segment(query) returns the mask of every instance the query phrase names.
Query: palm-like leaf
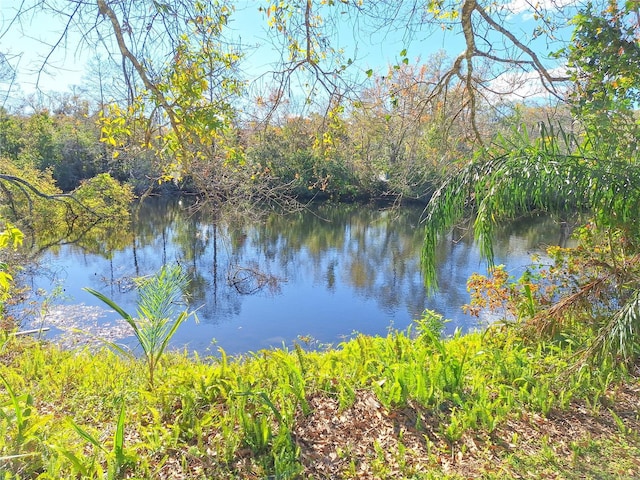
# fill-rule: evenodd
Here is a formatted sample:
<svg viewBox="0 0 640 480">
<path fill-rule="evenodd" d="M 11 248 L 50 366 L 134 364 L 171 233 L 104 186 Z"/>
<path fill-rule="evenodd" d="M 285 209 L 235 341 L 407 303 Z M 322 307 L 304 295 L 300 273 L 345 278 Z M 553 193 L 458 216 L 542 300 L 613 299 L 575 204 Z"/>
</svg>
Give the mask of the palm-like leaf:
<svg viewBox="0 0 640 480">
<path fill-rule="evenodd" d="M 177 307 L 182 305 L 182 298 L 183 292 L 188 284 L 188 278 L 179 266 L 177 265 L 170 267 L 163 267 L 157 274 L 150 278 L 142 280 L 139 284 L 139 291 L 138 314 L 141 318 L 164 319 L 173 317 Z"/>
<path fill-rule="evenodd" d="M 87 287 L 83 289 L 93 295 L 107 305 L 113 309 L 132 327 L 136 336 L 139 336 L 140 334 L 138 326 L 132 316 L 126 312 L 118 305 L 112 300 L 101 293 L 93 289 Z"/>
<path fill-rule="evenodd" d="M 634 346 L 640 337 L 640 291 L 636 291 L 632 296 L 611 318 L 607 325 L 603 328 L 590 349 L 592 353 L 601 354 L 604 352 L 611 353 L 618 355 L 625 361 L 629 361 L 633 359 L 636 352 L 633 351 Z"/>
<path fill-rule="evenodd" d="M 602 227 L 623 227 L 634 236 L 640 235 L 640 223 L 638 217 L 640 210 L 640 167 L 635 163 L 562 153 L 555 148 L 539 145 L 517 149 L 498 157 L 474 161 L 463 170 L 449 177 L 433 196 L 425 211 L 425 235 L 422 252 L 422 260 L 427 287 L 435 288 L 437 284 L 435 258 L 435 250 L 439 236 L 464 219 L 475 215 L 474 234 L 483 255 L 491 266 L 493 261 L 493 239 L 495 226 L 500 222 L 511 219 L 528 212 L 537 211 L 566 215 L 576 211 L 590 211 Z"/>
<path fill-rule="evenodd" d="M 441 234 L 447 232 L 458 222 L 474 216 L 474 236 L 489 266 L 493 265 L 493 240 L 495 227 L 500 223 L 532 211 L 540 211 L 567 216 L 579 211 L 590 213 L 601 230 L 622 230 L 632 250 L 640 243 L 640 166 L 636 160 L 609 158 L 589 150 L 560 148 L 556 138 L 548 137 L 533 145 L 514 146 L 500 155 L 474 161 L 461 171 L 449 177 L 433 196 L 425 211 L 425 234 L 422 252 L 422 261 L 426 286 L 432 290 L 437 288 L 436 245 Z M 592 350 L 616 352 L 626 359 L 632 357 L 632 349 L 640 337 L 640 279 L 633 270 L 626 270 L 635 263 L 627 258 L 621 269 L 610 273 L 598 283 L 607 282 L 615 292 L 617 305 L 622 305 L 602 331 Z M 558 303 L 564 308 L 570 299 L 589 295 L 593 289 L 586 288 Z M 552 318 L 554 309 L 550 308 L 545 313 Z"/>
<path fill-rule="evenodd" d="M 93 289 L 85 288 L 85 290 L 95 296 L 117 312 L 133 329 L 136 337 L 145 355 L 149 367 L 150 383 L 153 387 L 154 372 L 157 364 L 168 344 L 180 325 L 189 317 L 190 313 L 184 310 L 173 320 L 177 307 L 183 305 L 181 301 L 184 289 L 188 286 L 188 278 L 183 272 L 179 264 L 171 267 L 163 266 L 157 274 L 139 282 L 138 289 L 139 298 L 137 308 L 137 318 L 133 318 L 112 300 Z"/>
</svg>

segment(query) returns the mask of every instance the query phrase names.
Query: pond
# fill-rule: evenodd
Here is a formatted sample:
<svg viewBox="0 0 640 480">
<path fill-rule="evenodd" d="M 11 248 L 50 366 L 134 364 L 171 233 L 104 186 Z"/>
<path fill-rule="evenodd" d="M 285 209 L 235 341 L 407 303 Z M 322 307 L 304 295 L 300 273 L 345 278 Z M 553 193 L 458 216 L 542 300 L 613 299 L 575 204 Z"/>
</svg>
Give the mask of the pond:
<svg viewBox="0 0 640 480">
<path fill-rule="evenodd" d="M 190 306 L 197 310 L 198 322 L 191 317 L 178 331 L 170 346 L 205 355 L 216 354 L 221 347 L 230 355 L 305 341 L 312 347 L 338 343 L 358 332 L 383 336 L 390 328 L 404 329 L 426 309 L 436 310 L 449 320 L 446 331 L 478 329 L 487 319 L 477 319 L 465 314 L 460 307 L 469 301 L 465 281 L 474 272 L 486 273 L 486 265 L 469 235 L 460 229 L 443 238 L 438 249 L 439 292 L 430 298 L 425 290 L 419 262 L 422 239 L 421 208 L 385 209 L 370 205 L 347 205 L 325 204 L 287 215 L 273 214 L 258 221 L 223 221 L 203 212 L 191 213 L 176 199 L 151 199 L 143 204 L 130 232 L 122 232 L 126 245 L 116 250 L 90 253 L 75 245 L 64 245 L 45 251 L 35 268 L 25 273 L 25 278 L 46 303 L 23 328 L 50 328 L 45 336 L 65 344 L 87 340 L 77 332 L 134 346 L 129 327 L 82 288 L 88 286 L 105 294 L 130 313 L 135 313 L 136 295 L 132 278 L 153 274 L 164 264 L 178 262 L 192 275 L 189 290 Z M 535 217 L 514 222 L 502 231 L 495 242 L 496 264 L 505 264 L 511 274 L 519 278 L 532 254 L 565 240 L 562 228 L 547 217 Z"/>
</svg>

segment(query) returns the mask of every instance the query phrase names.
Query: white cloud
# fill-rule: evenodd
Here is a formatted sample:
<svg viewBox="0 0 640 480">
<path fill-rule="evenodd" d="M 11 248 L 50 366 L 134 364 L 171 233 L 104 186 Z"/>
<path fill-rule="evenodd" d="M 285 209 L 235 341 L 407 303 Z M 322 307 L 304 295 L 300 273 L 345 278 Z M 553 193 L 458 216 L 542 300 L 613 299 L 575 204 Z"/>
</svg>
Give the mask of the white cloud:
<svg viewBox="0 0 640 480">
<path fill-rule="evenodd" d="M 490 82 L 488 87 L 492 95 L 497 97 L 501 100 L 517 100 L 541 98 L 546 98 L 550 96 L 550 92 L 545 88 L 537 71 L 529 71 L 527 72 L 507 72 L 503 73 Z M 549 70 L 549 74 L 553 76 L 566 76 L 566 66 L 561 66 Z"/>
<path fill-rule="evenodd" d="M 523 20 L 529 20 L 534 18 L 534 12 L 542 12 L 552 10 L 558 10 L 578 3 L 578 0 L 512 0 L 509 2 L 504 4 L 503 8 L 514 15 L 522 14 Z"/>
</svg>

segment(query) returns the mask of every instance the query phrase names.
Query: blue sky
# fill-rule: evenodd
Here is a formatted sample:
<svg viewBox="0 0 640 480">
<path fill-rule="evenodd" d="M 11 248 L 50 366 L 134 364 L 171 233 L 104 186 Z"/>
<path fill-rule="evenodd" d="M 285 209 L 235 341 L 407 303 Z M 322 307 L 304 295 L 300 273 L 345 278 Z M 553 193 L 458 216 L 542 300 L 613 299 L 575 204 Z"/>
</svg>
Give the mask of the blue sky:
<svg viewBox="0 0 640 480">
<path fill-rule="evenodd" d="M 43 90 L 65 91 L 73 84 L 82 84 L 85 64 L 96 52 L 77 49 L 80 42 L 79 32 L 72 32 L 66 43 L 60 46 L 48 60 L 48 68 L 38 75 L 37 69 L 42 65 L 42 58 L 50 53 L 47 45 L 57 41 L 63 25 L 54 19 L 42 16 L 36 17 L 27 25 L 14 24 L 7 33 L 6 29 L 17 5 L 18 0 L 0 0 L 0 31 L 5 33 L 0 39 L 0 51 L 19 56 L 19 74 L 18 81 L 24 94 L 34 91 L 36 84 Z M 459 31 L 435 30 L 428 38 L 425 34 L 417 33 L 408 46 L 401 32 L 389 32 L 381 30 L 371 36 L 355 35 L 350 27 L 342 27 L 337 32 L 345 48 L 345 57 L 350 58 L 357 54 L 359 71 L 363 72 L 370 68 L 377 72 L 384 72 L 388 64 L 398 62 L 402 50 L 406 48 L 409 61 L 414 62 L 419 58 L 423 60 L 444 49 L 450 57 L 455 57 L 464 49 L 463 37 Z M 277 54 L 268 43 L 265 18 L 258 10 L 259 3 L 251 0 L 236 2 L 236 12 L 232 17 L 230 32 L 247 44 L 262 44 L 263 46 L 248 54 L 245 71 L 258 72 L 265 70 L 277 60 Z M 523 40 L 532 31 L 535 25 L 530 9 L 524 0 L 514 0 L 503 4 L 511 13 L 507 18 L 509 29 Z M 541 41 L 529 44 L 544 57 L 551 48 Z M 556 0 L 555 4 L 568 5 L 575 0 Z M 543 6 L 546 0 L 537 3 Z"/>
</svg>

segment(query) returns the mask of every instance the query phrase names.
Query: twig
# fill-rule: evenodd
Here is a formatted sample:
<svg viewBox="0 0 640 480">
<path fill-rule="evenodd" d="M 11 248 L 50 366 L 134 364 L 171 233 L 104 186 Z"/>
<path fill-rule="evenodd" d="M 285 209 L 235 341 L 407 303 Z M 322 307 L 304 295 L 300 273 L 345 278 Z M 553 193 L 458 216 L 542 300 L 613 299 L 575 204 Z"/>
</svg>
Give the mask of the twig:
<svg viewBox="0 0 640 480">
<path fill-rule="evenodd" d="M 50 330 L 50 328 L 48 327 L 42 327 L 44 328 L 33 329 L 15 332 L 14 332 L 10 335 L 17 336 L 21 336 L 42 333 Z"/>
</svg>

